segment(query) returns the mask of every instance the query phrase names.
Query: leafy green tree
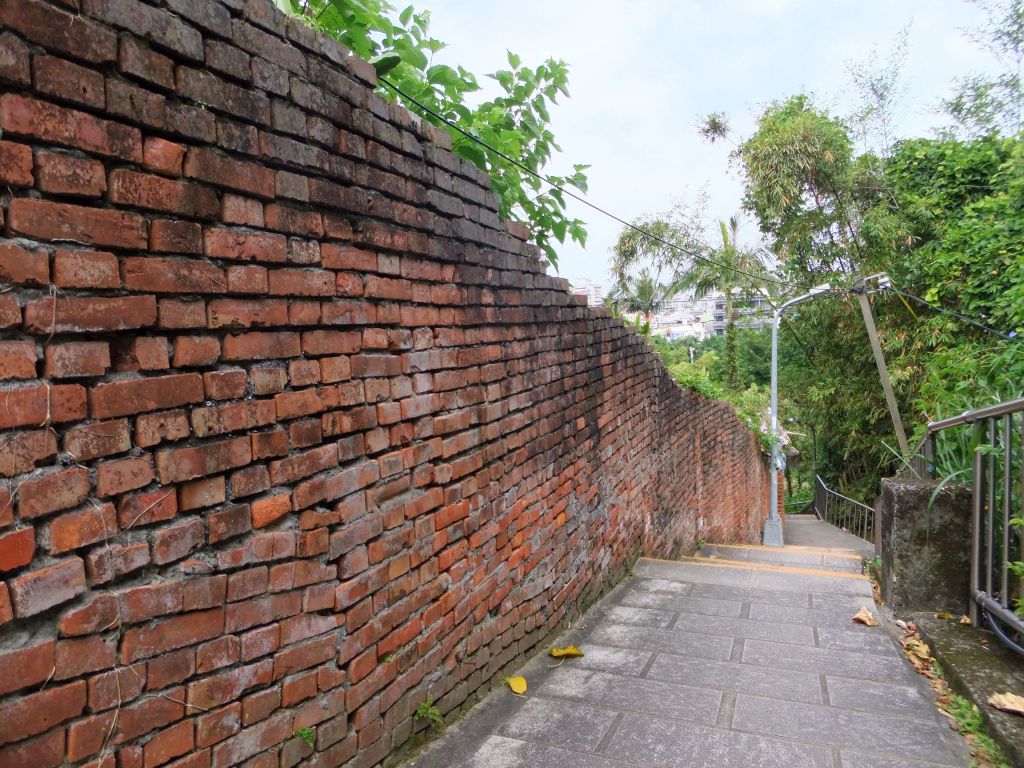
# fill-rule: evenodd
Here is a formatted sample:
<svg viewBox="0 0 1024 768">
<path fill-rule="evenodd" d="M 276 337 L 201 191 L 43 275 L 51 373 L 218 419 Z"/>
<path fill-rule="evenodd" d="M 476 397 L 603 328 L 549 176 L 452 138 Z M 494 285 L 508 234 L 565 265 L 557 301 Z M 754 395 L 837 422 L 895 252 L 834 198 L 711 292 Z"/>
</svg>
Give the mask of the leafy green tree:
<svg viewBox="0 0 1024 768">
<path fill-rule="evenodd" d="M 621 312 L 635 313 L 643 317 L 645 325 L 649 327 L 653 315 L 663 310 L 667 304 L 678 291 L 678 284 L 662 284 L 646 268 L 637 276 L 626 276 L 616 284 L 609 296 L 611 304 Z"/>
<path fill-rule="evenodd" d="M 737 243 L 738 219 L 732 216 L 728 222 L 719 221 L 722 247 L 713 252 L 709 259 L 694 259 L 680 277 L 680 288 L 691 292 L 695 298 L 702 299 L 714 293 L 720 293 L 724 296 L 726 325 L 724 359 L 725 363 L 725 385 L 730 389 L 738 389 L 740 384 L 735 331 L 737 315 L 736 302 L 753 293 L 759 292 L 764 289 L 766 273 L 763 263 L 754 252 L 741 248 Z"/>
<path fill-rule="evenodd" d="M 557 265 L 556 243 L 564 243 L 567 236 L 581 245 L 586 243 L 585 222 L 567 215 L 565 195 L 519 167 L 548 176 L 557 186 L 587 191 L 586 165 L 574 164 L 571 173 L 562 175 L 545 174 L 555 152 L 560 149 L 550 128 L 550 111 L 560 96 L 568 97 L 568 67 L 564 61 L 550 58 L 535 67 L 525 66 L 518 55 L 507 52 L 508 67 L 487 75 L 500 86 L 500 95 L 471 106 L 466 96 L 481 90 L 477 77 L 464 68 L 434 61 L 446 45 L 429 34 L 430 14 L 409 6 L 400 12 L 384 0 L 276 0 L 282 8 L 332 36 L 364 59 L 374 60 L 390 82 L 430 109 L 428 113 L 409 103 L 405 105 L 432 124 L 452 134 L 452 150 L 488 174 L 500 204 L 500 216 L 524 222 L 550 262 Z M 446 119 L 498 151 L 492 151 L 447 126 Z M 394 100 L 397 94 L 383 85 L 377 91 L 382 97 Z M 512 158 L 518 163 L 509 162 L 502 155 Z"/>
<path fill-rule="evenodd" d="M 969 137 L 978 137 L 996 133 L 1011 135 L 1024 131 L 1024 0 L 972 0 L 985 15 L 985 21 L 979 28 L 969 33 L 970 40 L 992 56 L 999 71 L 993 75 L 972 74 L 956 80 L 954 94 L 943 103 L 946 113 L 952 118 L 962 133 Z"/>
</svg>

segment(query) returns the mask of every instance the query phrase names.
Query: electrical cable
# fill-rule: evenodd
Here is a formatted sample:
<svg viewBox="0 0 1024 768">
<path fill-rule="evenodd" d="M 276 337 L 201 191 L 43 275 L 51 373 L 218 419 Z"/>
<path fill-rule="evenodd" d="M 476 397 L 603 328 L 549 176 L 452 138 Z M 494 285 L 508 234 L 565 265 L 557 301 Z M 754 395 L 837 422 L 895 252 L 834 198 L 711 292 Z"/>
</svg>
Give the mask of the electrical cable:
<svg viewBox="0 0 1024 768">
<path fill-rule="evenodd" d="M 639 233 L 652 240 L 693 258 L 729 271 L 755 279 L 769 282 L 789 288 L 795 288 L 794 284 L 789 283 L 762 275 L 756 275 L 741 269 L 729 266 L 703 255 L 685 248 L 662 238 L 589 201 L 585 198 L 560 185 L 545 175 L 537 172 L 510 156 L 491 146 L 473 134 L 467 131 L 412 96 L 404 92 L 396 85 L 380 75 L 378 80 L 398 95 L 459 133 L 520 169 L 542 181 L 563 194 Z"/>
<path fill-rule="evenodd" d="M 933 303 L 922 298 L 891 286 L 885 290 L 916 302 L 942 314 L 957 318 L 961 321 L 997 336 L 1005 340 L 1012 340 L 1018 337 L 1016 332 L 1004 333 L 985 324 L 983 322 Z"/>
</svg>

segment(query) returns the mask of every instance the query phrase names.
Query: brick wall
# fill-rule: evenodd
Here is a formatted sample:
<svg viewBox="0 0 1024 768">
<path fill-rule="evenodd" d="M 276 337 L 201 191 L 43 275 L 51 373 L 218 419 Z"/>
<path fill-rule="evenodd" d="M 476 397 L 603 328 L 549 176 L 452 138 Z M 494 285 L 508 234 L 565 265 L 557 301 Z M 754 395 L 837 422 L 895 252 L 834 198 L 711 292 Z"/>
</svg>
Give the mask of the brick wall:
<svg viewBox="0 0 1024 768">
<path fill-rule="evenodd" d="M 500 222 L 484 175 L 451 154 L 448 139 L 372 93 L 373 68 L 259 0 L 0 0 L 0 224 L 0 374 L 0 766 L 48 768 L 66 763 L 109 768 L 375 765 L 423 726 L 411 714 L 429 695 L 447 712 L 490 684 L 617 578 L 638 553 L 670 557 L 696 540 L 754 540 L 765 509 L 766 471 L 757 444 L 727 406 L 678 389 L 642 340 L 569 296 L 563 280 L 548 276 L 521 228 Z M 313 727 L 314 746 L 293 734 Z"/>
</svg>

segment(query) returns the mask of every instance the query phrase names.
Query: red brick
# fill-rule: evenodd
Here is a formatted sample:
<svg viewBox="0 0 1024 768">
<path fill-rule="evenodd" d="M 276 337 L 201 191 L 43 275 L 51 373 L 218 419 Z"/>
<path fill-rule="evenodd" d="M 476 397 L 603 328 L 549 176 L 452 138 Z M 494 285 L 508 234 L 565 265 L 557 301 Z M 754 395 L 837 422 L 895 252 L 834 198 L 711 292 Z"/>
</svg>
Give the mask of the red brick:
<svg viewBox="0 0 1024 768">
<path fill-rule="evenodd" d="M 54 519 L 50 525 L 50 553 L 54 555 L 65 553 L 81 547 L 111 538 L 118 532 L 115 512 L 113 504 L 106 503 L 95 506 L 88 506 L 79 511 L 66 513 Z"/>
<path fill-rule="evenodd" d="M 326 270 L 312 269 L 278 269 L 269 271 L 270 295 L 303 296 L 333 296 L 335 292 L 335 280 L 334 273 Z"/>
<path fill-rule="evenodd" d="M 81 462 L 131 450 L 131 439 L 127 420 L 120 419 L 114 421 L 94 423 L 70 429 L 63 434 L 63 450 L 73 456 L 77 461 Z"/>
<path fill-rule="evenodd" d="M 330 269 L 349 270 L 360 272 L 373 272 L 377 270 L 377 254 L 372 252 L 334 243 L 322 243 L 321 252 L 323 266 Z"/>
<path fill-rule="evenodd" d="M 103 593 L 93 598 L 82 607 L 66 612 L 61 618 L 58 625 L 61 633 L 66 636 L 77 636 L 90 634 L 117 625 L 118 611 L 116 599 L 108 593 Z"/>
<path fill-rule="evenodd" d="M 247 379 L 245 371 L 241 369 L 229 369 L 203 373 L 203 380 L 207 398 L 217 400 L 234 399 L 243 397 L 246 391 Z"/>
<path fill-rule="evenodd" d="M 112 668 L 116 662 L 116 641 L 113 637 L 108 639 L 96 635 L 80 639 L 61 640 L 57 643 L 54 679 L 60 681 L 86 674 Z"/>
<path fill-rule="evenodd" d="M 288 321 L 287 304 L 283 299 L 253 299 L 249 300 L 239 299 L 217 299 L 209 302 L 207 309 L 209 328 L 242 328 L 286 325 Z"/>
<path fill-rule="evenodd" d="M 174 483 L 219 473 L 223 471 L 248 464 L 252 459 L 249 437 L 239 437 L 194 447 L 190 447 L 161 451 L 157 453 L 157 468 L 161 483 Z"/>
<path fill-rule="evenodd" d="M 159 299 L 159 327 L 172 329 L 205 328 L 206 318 L 205 302 L 193 300 Z"/>
<path fill-rule="evenodd" d="M 256 465 L 241 469 L 231 474 L 230 485 L 232 497 L 236 499 L 262 492 L 270 488 L 270 481 L 267 469 L 261 465 Z"/>
<path fill-rule="evenodd" d="M 53 281 L 59 288 L 119 288 L 121 284 L 119 263 L 116 256 L 110 252 L 58 249 L 55 254 L 53 269 Z"/>
<path fill-rule="evenodd" d="M 151 326 L 156 323 L 156 302 L 154 296 L 108 297 L 80 297 L 63 295 L 59 299 L 47 298 L 31 301 L 26 305 L 24 325 L 27 330 L 40 334 L 51 334 L 57 332 L 100 332 L 133 329 Z"/>
<path fill-rule="evenodd" d="M 27 145 L 4 141 L 0 141 L 0 182 L 6 185 L 16 187 L 30 187 L 34 185 L 33 168 L 33 158 L 31 148 Z"/>
<path fill-rule="evenodd" d="M 58 724 L 81 714 L 85 710 L 86 696 L 86 683 L 82 680 L 67 685 L 51 688 L 0 704 L 0 743 L 6 743 L 42 733 Z"/>
<path fill-rule="evenodd" d="M 263 206 L 258 200 L 234 194 L 225 193 L 222 198 L 221 219 L 224 223 L 256 227 L 264 227 Z"/>
<path fill-rule="evenodd" d="M 38 55 L 33 58 L 33 81 L 36 92 L 54 97 L 58 100 L 70 101 L 93 109 L 102 111 L 105 105 L 104 79 L 101 73 L 54 56 Z"/>
<path fill-rule="evenodd" d="M 70 467 L 70 468 L 26 480 L 18 487 L 18 512 L 21 519 L 30 519 L 82 504 L 88 497 L 90 489 L 89 472 L 83 467 Z"/>
<path fill-rule="evenodd" d="M 32 561 L 35 550 L 35 532 L 33 528 L 29 527 L 0 533 L 0 572 L 11 571 L 23 567 Z"/>
<path fill-rule="evenodd" d="M 159 410 L 202 401 L 205 397 L 200 374 L 178 374 L 97 384 L 90 390 L 89 397 L 92 415 L 97 418 L 137 414 L 147 411 Z"/>
<path fill-rule="evenodd" d="M 56 768 L 64 763 L 65 753 L 65 733 L 63 729 L 57 729 L 35 739 L 23 741 L 8 747 L 0 748 L 0 764 L 7 768 Z M 97 768 L 113 768 L 105 765 Z"/>
<path fill-rule="evenodd" d="M 116 355 L 115 370 L 119 371 L 160 370 L 165 370 L 170 367 L 167 338 L 163 337 L 140 336 L 129 339 L 127 344 L 121 343 L 117 345 L 118 354 Z"/>
<path fill-rule="evenodd" d="M 232 293 L 249 293 L 262 294 L 268 292 L 269 284 L 266 268 L 254 265 L 234 265 L 227 268 L 228 291 Z"/>
<path fill-rule="evenodd" d="M 204 248 L 206 255 L 211 257 L 241 261 L 274 262 L 285 262 L 287 258 L 287 242 L 285 237 L 281 235 L 251 232 L 222 228 L 211 228 L 204 231 Z"/>
<path fill-rule="evenodd" d="M 193 724 L 190 720 L 173 726 L 159 733 L 148 741 L 144 748 L 144 768 L 156 768 L 168 762 L 172 759 L 185 754 L 192 750 L 194 746 Z"/>
<path fill-rule="evenodd" d="M 27 379 L 35 378 L 37 357 L 35 341 L 0 341 L 0 379 L 14 379 L 18 378 Z"/>
<path fill-rule="evenodd" d="M 0 428 L 27 426 L 39 427 L 49 422 L 56 423 L 79 420 L 85 418 L 84 388 L 77 384 L 41 385 L 0 389 Z"/>
<path fill-rule="evenodd" d="M 118 56 L 118 68 L 121 72 L 155 84 L 169 90 L 174 89 L 174 62 L 169 58 L 160 54 L 148 47 L 143 46 L 131 37 L 126 36 L 121 38 Z M 146 165 L 151 165 L 147 156 Z M 180 170 L 180 155 L 178 166 Z M 163 141 L 158 138 L 154 141 Z"/>
<path fill-rule="evenodd" d="M 124 545 L 114 544 L 108 544 L 90 551 L 86 557 L 86 570 L 90 581 L 96 584 L 105 583 L 150 564 L 151 558 L 148 542 L 143 541 L 133 544 Z"/>
<path fill-rule="evenodd" d="M 107 188 L 105 173 L 102 164 L 93 159 L 49 152 L 38 152 L 36 158 L 38 185 L 41 190 L 49 193 L 90 197 L 99 197 Z"/>
<path fill-rule="evenodd" d="M 146 664 L 146 690 L 159 690 L 186 680 L 194 674 L 196 669 L 195 660 L 195 650 L 191 648 L 186 648 L 161 655 Z"/>
<path fill-rule="evenodd" d="M 291 511 L 291 501 L 290 494 L 284 493 L 257 500 L 251 503 L 252 523 L 254 528 L 264 527 L 274 522 Z"/>
<path fill-rule="evenodd" d="M 128 667 L 122 667 L 93 676 L 88 681 L 88 707 L 91 711 L 95 712 L 126 704 L 140 695 L 146 683 L 146 667 L 144 663 Z"/>
<path fill-rule="evenodd" d="M 279 712 L 268 719 L 244 729 L 236 735 L 220 743 L 213 747 L 213 765 L 233 765 L 264 751 L 288 738 L 292 732 L 292 715 L 287 712 Z"/>
<path fill-rule="evenodd" d="M 227 635 L 199 646 L 196 651 L 196 672 L 202 674 L 234 664 L 239 660 L 239 651 L 240 645 L 238 637 L 231 635 Z"/>
<path fill-rule="evenodd" d="M 88 152 L 139 163 L 142 158 L 142 148 L 141 135 L 138 129 L 119 123 L 100 119 L 83 112 L 58 106 L 19 95 L 7 93 L 0 97 L 0 120 L 5 134 L 12 134 L 38 140 L 42 142 L 81 149 Z"/>
<path fill-rule="evenodd" d="M 16 298 L 12 293 L 0 294 L 0 328 L 8 328 L 19 325 L 22 323 L 21 311 Z"/>
<path fill-rule="evenodd" d="M 190 260 L 148 256 L 146 257 L 127 257 L 124 262 L 124 272 L 125 286 L 128 290 L 161 293 L 224 293 L 227 287 L 226 277 L 223 270 L 209 263 Z"/>
<path fill-rule="evenodd" d="M 253 457 L 257 459 L 285 455 L 288 451 L 288 435 L 282 428 L 269 431 L 252 433 Z"/>
<path fill-rule="evenodd" d="M 119 459 L 100 463 L 97 467 L 97 478 L 96 495 L 101 498 L 126 492 L 146 486 L 154 479 L 153 466 L 148 456 Z"/>
<path fill-rule="evenodd" d="M 166 440 L 173 441 L 185 438 L 190 434 L 188 419 L 184 411 L 178 410 L 158 413 L 144 414 L 137 416 L 135 424 L 135 443 L 141 447 L 149 447 Z"/>
<path fill-rule="evenodd" d="M 4 669 L 4 674 L 0 679 L 0 695 L 5 695 L 14 691 L 41 683 L 49 679 L 54 670 L 55 660 L 55 641 L 51 639 L 25 647 L 0 652 L 0 668 Z"/>
<path fill-rule="evenodd" d="M 184 689 L 179 687 L 167 690 L 163 695 L 147 699 L 128 707 L 122 708 L 118 713 L 116 734 L 114 739 L 115 743 L 125 743 L 181 719 L 184 714 L 184 706 L 180 703 L 183 699 Z"/>
<path fill-rule="evenodd" d="M 248 504 L 237 504 L 208 514 L 209 532 L 209 540 L 211 544 L 238 536 L 251 530 L 250 511 Z"/>
<path fill-rule="evenodd" d="M 184 166 L 184 175 L 266 199 L 273 199 L 275 195 L 274 182 L 274 172 L 270 169 L 256 164 L 234 159 L 206 148 L 197 147 L 189 149 Z"/>
<path fill-rule="evenodd" d="M 16 433 L 6 438 L 3 451 L 0 451 L 0 477 L 8 477 L 30 471 L 40 462 L 55 455 L 57 451 L 56 439 L 52 428 Z"/>
<path fill-rule="evenodd" d="M 241 727 L 241 703 L 236 702 L 218 710 L 209 713 L 203 714 L 196 718 L 196 743 L 198 747 L 206 747 L 220 742 L 238 732 Z"/>
<path fill-rule="evenodd" d="M 84 561 L 77 557 L 71 557 L 46 567 L 17 576 L 9 581 L 11 599 L 15 614 L 20 618 L 37 614 L 52 607 L 68 601 L 85 591 Z"/>
<path fill-rule="evenodd" d="M 0 625 L 13 620 L 14 616 L 13 609 L 11 603 L 9 589 L 6 583 L 0 583 Z"/>
<path fill-rule="evenodd" d="M 300 338 L 299 333 L 282 331 L 280 332 L 256 332 L 237 334 L 229 334 L 224 338 L 223 347 L 223 359 L 228 360 L 256 360 L 295 357 L 301 353 Z"/>
<path fill-rule="evenodd" d="M 149 234 L 149 248 L 155 252 L 191 254 L 202 254 L 202 230 L 199 224 L 193 222 L 165 219 L 158 219 L 151 222 Z"/>
<path fill-rule="evenodd" d="M 238 699 L 249 689 L 269 684 L 272 678 L 273 664 L 269 658 L 254 664 L 240 667 L 233 670 L 210 676 L 200 681 L 193 682 L 188 685 L 187 703 L 195 709 L 208 710 Z"/>
<path fill-rule="evenodd" d="M 121 655 L 123 663 L 128 663 L 213 638 L 220 635 L 224 628 L 224 608 L 216 608 L 209 610 L 185 614 L 160 621 L 151 626 L 128 629 L 123 634 Z"/>
<path fill-rule="evenodd" d="M 206 478 L 187 483 L 179 487 L 179 508 L 184 511 L 212 506 L 225 501 L 225 481 L 223 475 L 218 477 Z"/>
<path fill-rule="evenodd" d="M 160 488 L 156 490 L 125 496 L 118 503 L 118 521 L 122 528 L 126 529 L 139 525 L 144 525 L 173 518 L 177 513 L 177 501 L 175 489 Z"/>
<path fill-rule="evenodd" d="M 0 282 L 11 284 L 46 286 L 49 282 L 49 263 L 47 253 L 39 248 L 31 251 L 11 243 L 0 243 Z"/>
<path fill-rule="evenodd" d="M 219 212 L 219 204 L 216 194 L 212 189 L 187 182 L 169 179 L 161 176 L 149 175 L 126 169 L 116 169 L 110 173 L 110 188 L 109 199 L 116 204 L 203 218 L 215 218 Z"/>
<path fill-rule="evenodd" d="M 57 50 L 92 63 L 101 63 L 113 60 L 116 52 L 116 35 L 75 13 L 69 13 L 36 0 L 26 0 L 16 3 L 3 3 L 0 7 L 0 23 L 44 47 Z"/>
</svg>

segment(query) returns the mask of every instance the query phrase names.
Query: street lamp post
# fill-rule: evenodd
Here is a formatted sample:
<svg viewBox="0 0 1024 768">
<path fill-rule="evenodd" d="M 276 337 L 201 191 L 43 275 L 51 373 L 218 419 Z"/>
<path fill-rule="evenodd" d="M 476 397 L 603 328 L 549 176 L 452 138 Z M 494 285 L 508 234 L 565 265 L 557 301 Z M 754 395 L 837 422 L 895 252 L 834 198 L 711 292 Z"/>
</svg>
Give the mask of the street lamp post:
<svg viewBox="0 0 1024 768">
<path fill-rule="evenodd" d="M 780 547 L 784 544 L 781 522 L 778 510 L 778 473 L 781 468 L 778 433 L 778 330 L 783 310 L 812 299 L 820 295 L 832 292 L 829 282 L 812 288 L 808 293 L 796 297 L 787 301 L 776 308 L 773 315 L 771 342 L 770 430 L 771 446 L 769 516 L 764 526 L 763 539 L 763 546 Z"/>
</svg>

